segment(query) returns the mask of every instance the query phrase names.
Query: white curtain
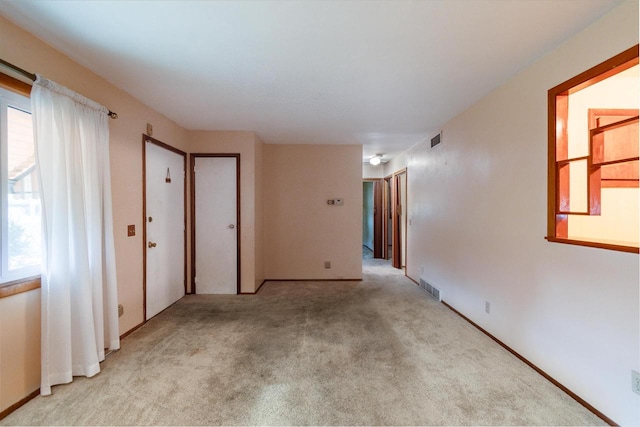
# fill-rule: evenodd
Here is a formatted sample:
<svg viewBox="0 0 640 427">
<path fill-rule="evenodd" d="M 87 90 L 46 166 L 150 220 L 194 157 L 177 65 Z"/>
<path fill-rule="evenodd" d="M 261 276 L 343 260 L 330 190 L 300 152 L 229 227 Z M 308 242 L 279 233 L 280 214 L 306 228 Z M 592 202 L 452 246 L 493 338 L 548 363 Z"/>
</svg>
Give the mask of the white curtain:
<svg viewBox="0 0 640 427">
<path fill-rule="evenodd" d="M 119 349 L 119 338 L 116 275 L 110 180 L 108 109 L 75 93 L 68 89 L 38 76 L 31 93 L 37 163 L 41 186 L 43 229 L 43 253 L 41 283 L 42 317 L 41 395 L 51 394 L 51 386 L 71 382 L 74 376 L 93 376 L 100 371 L 99 362 L 105 358 L 105 349 Z"/>
</svg>

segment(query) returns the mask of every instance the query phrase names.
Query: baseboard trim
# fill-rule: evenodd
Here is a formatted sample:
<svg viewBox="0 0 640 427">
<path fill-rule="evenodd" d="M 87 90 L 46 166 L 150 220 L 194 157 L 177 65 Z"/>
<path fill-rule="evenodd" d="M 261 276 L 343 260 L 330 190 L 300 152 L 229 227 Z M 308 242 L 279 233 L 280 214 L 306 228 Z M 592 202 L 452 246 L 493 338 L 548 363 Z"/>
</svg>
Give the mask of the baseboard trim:
<svg viewBox="0 0 640 427">
<path fill-rule="evenodd" d="M 256 295 L 262 288 L 267 282 L 311 282 L 315 281 L 336 282 L 345 282 L 362 281 L 362 279 L 265 279 L 259 286 L 255 292 L 243 292 L 239 295 Z"/>
<path fill-rule="evenodd" d="M 0 412 L 0 421 L 4 418 L 40 394 L 40 388 L 39 388 L 22 399 L 5 409 Z"/>
<path fill-rule="evenodd" d="M 262 281 L 262 282 L 254 292 L 242 292 L 237 295 L 256 295 L 262 288 L 267 282 L 310 282 L 314 281 L 337 282 L 345 282 L 362 281 L 362 278 L 358 279 L 266 279 Z"/>
<path fill-rule="evenodd" d="M 182 299 L 184 298 L 184 296 L 179 299 L 162 310 L 154 315 L 151 319 L 146 319 L 142 321 L 142 322 L 120 336 L 120 340 L 121 339 L 125 338 L 143 326 L 149 321 L 155 317 L 159 315 L 170 308 Z M 185 296 L 188 295 L 185 292 Z M 146 309 L 145 312 L 146 314 Z"/>
<path fill-rule="evenodd" d="M 139 324 L 135 326 L 131 329 L 120 336 L 120 338 L 121 340 L 125 338 L 140 328 L 145 325 L 146 321 L 144 321 Z"/>
<path fill-rule="evenodd" d="M 444 305 L 494 341 L 545 378 L 595 415 L 611 426 L 618 426 L 618 424 L 598 410 L 565 386 L 541 369 L 507 345 L 470 319 L 444 301 L 441 301 Z"/>
<path fill-rule="evenodd" d="M 266 279 L 265 282 L 310 282 L 314 281 L 329 282 L 346 282 L 361 281 L 364 279 L 360 278 L 337 279 L 329 279 L 323 278 L 325 279 Z"/>
<path fill-rule="evenodd" d="M 255 295 L 259 292 L 262 287 L 267 281 L 268 280 L 263 280 L 262 282 L 254 292 L 242 292 L 238 295 Z"/>
</svg>

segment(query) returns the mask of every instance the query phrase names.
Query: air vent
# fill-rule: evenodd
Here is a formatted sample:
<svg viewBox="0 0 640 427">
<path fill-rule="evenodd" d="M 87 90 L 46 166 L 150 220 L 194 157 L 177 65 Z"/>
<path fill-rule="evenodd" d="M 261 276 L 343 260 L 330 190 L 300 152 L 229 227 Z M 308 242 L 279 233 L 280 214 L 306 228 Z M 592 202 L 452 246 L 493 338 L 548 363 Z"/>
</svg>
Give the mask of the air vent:
<svg viewBox="0 0 640 427">
<path fill-rule="evenodd" d="M 439 302 L 443 301 L 442 300 L 442 293 L 439 289 L 434 286 L 430 284 L 422 278 L 420 278 L 420 287 L 422 287 L 428 294 Z"/>
<path fill-rule="evenodd" d="M 442 132 L 441 132 L 431 139 L 431 148 L 433 148 L 439 144 L 440 144 L 441 140 Z"/>
</svg>

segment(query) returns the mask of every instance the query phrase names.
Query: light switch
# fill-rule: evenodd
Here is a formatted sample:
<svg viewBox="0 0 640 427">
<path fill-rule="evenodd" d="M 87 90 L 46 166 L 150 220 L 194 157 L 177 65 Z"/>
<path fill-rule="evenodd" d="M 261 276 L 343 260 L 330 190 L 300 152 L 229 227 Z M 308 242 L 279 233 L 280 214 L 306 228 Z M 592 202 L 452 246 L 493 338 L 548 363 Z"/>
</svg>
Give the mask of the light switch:
<svg viewBox="0 0 640 427">
<path fill-rule="evenodd" d="M 128 225 L 128 230 L 127 228 L 128 236 L 128 237 L 135 236 L 135 225 Z"/>
</svg>

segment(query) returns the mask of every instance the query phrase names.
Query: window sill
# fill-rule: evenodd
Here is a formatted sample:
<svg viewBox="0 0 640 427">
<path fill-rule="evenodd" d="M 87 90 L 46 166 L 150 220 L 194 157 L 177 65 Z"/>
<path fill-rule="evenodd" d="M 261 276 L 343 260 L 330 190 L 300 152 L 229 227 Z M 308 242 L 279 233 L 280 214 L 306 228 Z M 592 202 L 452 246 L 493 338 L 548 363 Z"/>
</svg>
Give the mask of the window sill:
<svg viewBox="0 0 640 427">
<path fill-rule="evenodd" d="M 577 240 L 575 240 L 548 236 L 544 238 L 549 242 L 562 243 L 581 246 L 583 246 L 604 249 L 630 253 L 640 253 L 640 249 L 638 247 L 628 246 L 606 243 Z"/>
<path fill-rule="evenodd" d="M 0 299 L 22 293 L 41 288 L 41 283 L 40 276 L 33 276 L 27 278 L 13 281 L 2 284 L 0 284 Z"/>
</svg>

